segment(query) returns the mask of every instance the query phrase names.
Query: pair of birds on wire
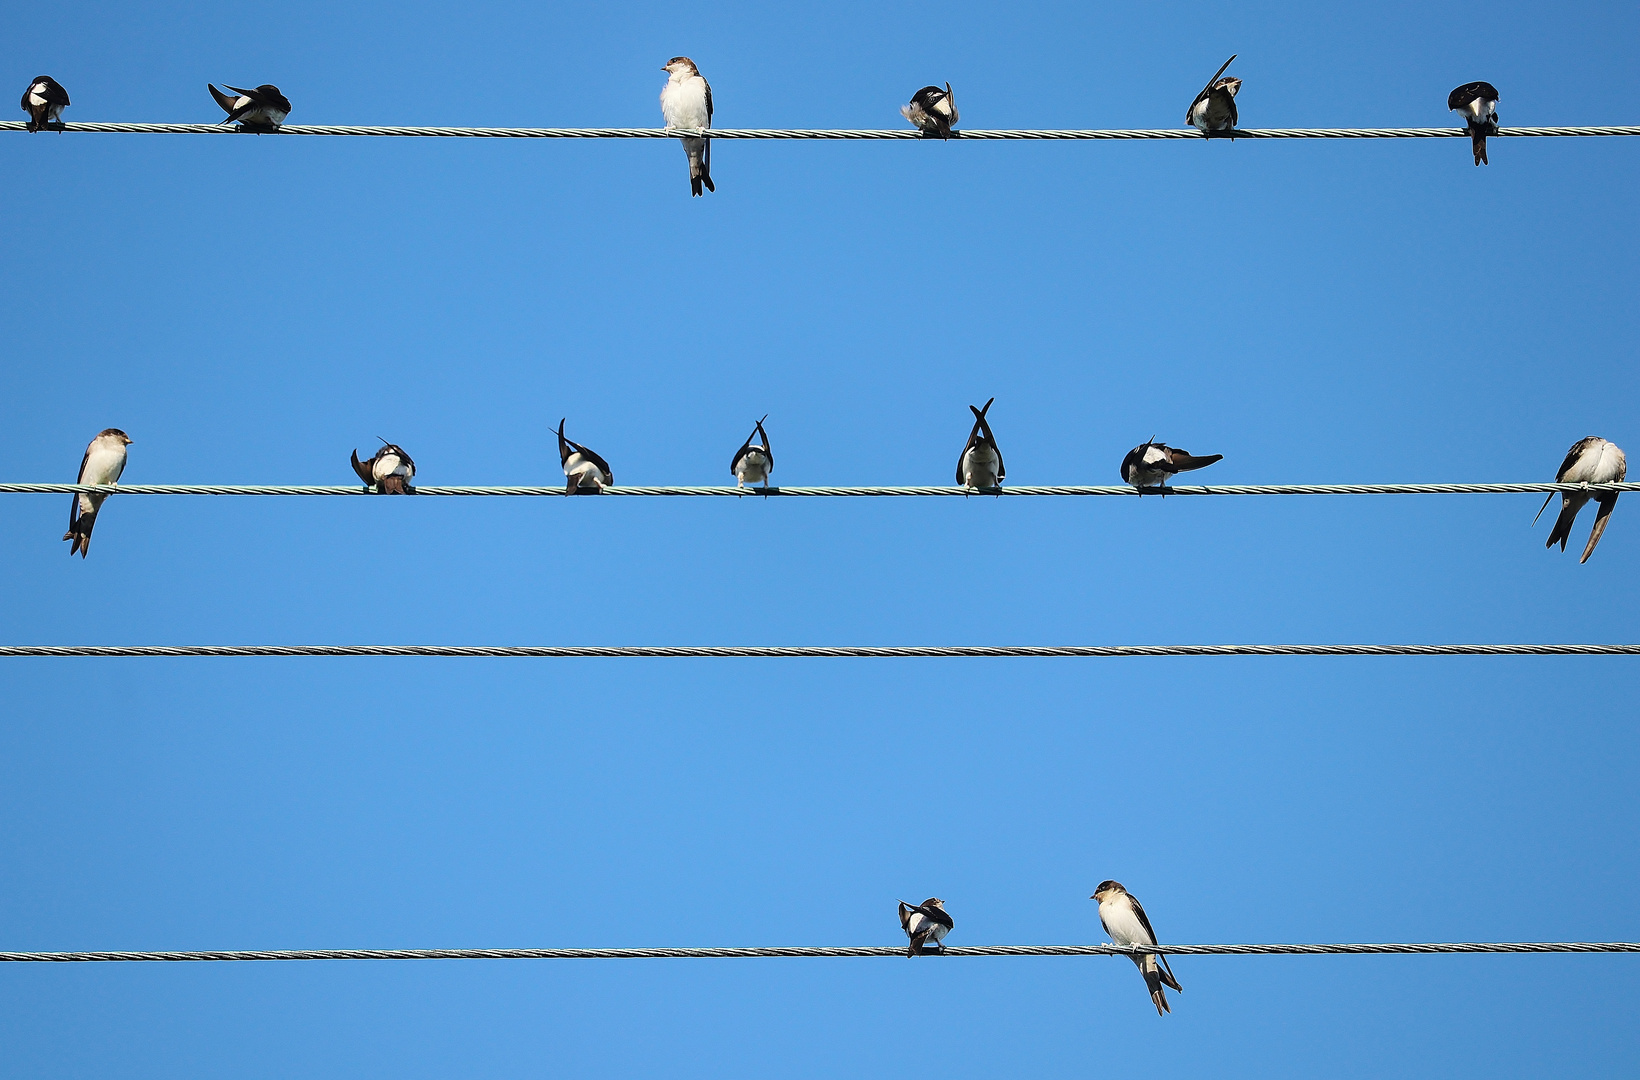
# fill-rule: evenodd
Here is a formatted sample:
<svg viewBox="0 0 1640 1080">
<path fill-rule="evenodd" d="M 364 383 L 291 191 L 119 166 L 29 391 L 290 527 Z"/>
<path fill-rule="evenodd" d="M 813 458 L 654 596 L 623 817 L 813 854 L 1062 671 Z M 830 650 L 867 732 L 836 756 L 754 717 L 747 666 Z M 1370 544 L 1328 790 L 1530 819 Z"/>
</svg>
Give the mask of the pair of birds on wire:
<svg viewBox="0 0 1640 1080">
<path fill-rule="evenodd" d="M 1114 944 L 1131 947 L 1155 946 L 1158 939 L 1143 907 L 1118 881 L 1108 880 L 1100 883 L 1090 898 L 1098 902 L 1100 922 Z M 898 909 L 901 928 L 908 938 L 907 957 L 944 952 L 943 940 L 954 927 L 954 920 L 946 910 L 942 899 L 932 897 L 915 906 L 900 900 Z M 1147 990 L 1159 1016 L 1171 1011 L 1163 985 L 1181 993 L 1183 988 L 1172 973 L 1165 954 L 1159 953 L 1129 953 L 1145 981 Z"/>
<path fill-rule="evenodd" d="M 220 91 L 215 84 L 208 84 L 209 93 L 227 115 L 223 123 L 236 123 L 249 132 L 276 132 L 291 112 L 291 103 L 274 84 L 265 84 L 249 89 L 225 85 Z M 72 104 L 65 89 L 49 75 L 35 76 L 22 95 L 21 108 L 31 116 L 26 126 L 29 132 L 44 130 L 65 131 L 65 126 L 61 119 L 62 110 Z"/>
</svg>

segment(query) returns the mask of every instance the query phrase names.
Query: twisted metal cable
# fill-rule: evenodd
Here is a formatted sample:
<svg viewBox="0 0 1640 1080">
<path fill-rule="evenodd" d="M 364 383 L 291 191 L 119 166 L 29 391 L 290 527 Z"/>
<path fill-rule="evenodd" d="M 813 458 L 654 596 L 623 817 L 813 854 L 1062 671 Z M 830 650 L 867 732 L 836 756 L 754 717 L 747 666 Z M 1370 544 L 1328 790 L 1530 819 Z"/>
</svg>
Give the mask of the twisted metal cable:
<svg viewBox="0 0 1640 1080">
<path fill-rule="evenodd" d="M 1265 644 L 1118 646 L 474 646 L 428 645 L 201 645 L 170 646 L 24 645 L 0 646 L 0 657 L 324 657 L 609 658 L 659 657 L 670 658 L 1099 658 L 1190 656 L 1476 656 L 1640 655 L 1640 644 L 1506 643 L 1502 644 Z"/>
</svg>

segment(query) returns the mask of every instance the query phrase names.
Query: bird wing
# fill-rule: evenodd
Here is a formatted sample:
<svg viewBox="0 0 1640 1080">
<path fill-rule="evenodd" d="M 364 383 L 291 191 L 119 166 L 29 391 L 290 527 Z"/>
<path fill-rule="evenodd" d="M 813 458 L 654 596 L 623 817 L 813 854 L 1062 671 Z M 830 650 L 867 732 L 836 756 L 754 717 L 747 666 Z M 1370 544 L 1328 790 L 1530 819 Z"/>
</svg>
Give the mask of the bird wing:
<svg viewBox="0 0 1640 1080">
<path fill-rule="evenodd" d="M 1591 436 L 1579 440 L 1572 445 L 1556 474 L 1556 483 L 1563 482 L 1563 478 L 1577 463 L 1584 453 L 1598 442 L 1598 437 Z"/>
<path fill-rule="evenodd" d="M 45 79 L 39 92 L 49 104 L 67 107 L 70 103 L 69 98 L 64 88 L 53 80 Z M 33 91 L 33 85 L 29 89 Z"/>
<path fill-rule="evenodd" d="M 713 102 L 711 89 L 708 81 L 702 75 L 708 122 L 707 126 L 710 127 L 713 114 Z"/>
<path fill-rule="evenodd" d="M 571 448 L 572 444 L 564 437 L 564 427 L 566 418 L 562 418 L 557 432 L 561 461 L 561 465 L 565 463 L 572 452 Z"/>
<path fill-rule="evenodd" d="M 751 444 L 751 439 L 755 436 L 756 432 L 754 431 L 753 435 L 749 435 L 748 438 L 733 456 L 731 464 L 731 474 L 736 473 L 739 464 L 748 452 Z"/>
<path fill-rule="evenodd" d="M 595 464 L 602 472 L 608 484 L 613 485 L 613 475 L 608 463 L 600 456 L 586 447 L 576 443 L 571 443 L 575 450 L 581 453 L 583 457 Z"/>
<path fill-rule="evenodd" d="M 222 123 L 230 123 L 236 121 L 243 111 L 235 109 L 238 97 L 231 97 L 216 88 L 215 84 L 208 84 L 208 88 L 217 104 L 228 114 L 227 119 Z"/>
<path fill-rule="evenodd" d="M 765 455 L 768 460 L 768 470 L 772 472 L 774 465 L 774 460 L 772 454 L 772 445 L 760 419 L 756 426 L 756 433 L 761 436 Z"/>
<path fill-rule="evenodd" d="M 1233 54 L 1207 82 L 1202 91 L 1196 95 L 1187 111 L 1186 122 L 1190 123 L 1190 115 L 1198 104 L 1210 93 L 1218 79 L 1239 54 Z"/>
<path fill-rule="evenodd" d="M 1230 117 L 1231 125 L 1232 131 L 1239 126 L 1239 116 L 1235 98 L 1237 94 L 1232 90 L 1227 90 L 1225 94 L 1225 98 Z"/>
<path fill-rule="evenodd" d="M 372 457 L 368 462 L 360 462 L 355 448 L 351 455 L 351 466 L 365 484 L 373 486 L 375 482 L 371 466 L 376 458 Z"/>
<path fill-rule="evenodd" d="M 1140 902 L 1130 894 L 1128 894 L 1134 914 L 1150 939 L 1147 944 L 1155 944 L 1158 939 Z"/>
</svg>

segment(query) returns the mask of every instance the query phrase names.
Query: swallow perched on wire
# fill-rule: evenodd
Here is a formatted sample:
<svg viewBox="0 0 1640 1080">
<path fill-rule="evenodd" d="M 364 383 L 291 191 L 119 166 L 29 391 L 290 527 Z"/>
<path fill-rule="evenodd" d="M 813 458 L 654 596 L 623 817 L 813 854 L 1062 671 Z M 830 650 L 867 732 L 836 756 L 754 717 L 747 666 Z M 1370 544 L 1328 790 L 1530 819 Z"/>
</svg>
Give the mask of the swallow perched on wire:
<svg viewBox="0 0 1640 1080">
<path fill-rule="evenodd" d="M 1169 479 L 1178 473 L 1202 468 L 1221 460 L 1223 455 L 1193 457 L 1186 451 L 1152 441 L 1136 447 L 1123 458 L 1120 471 L 1123 480 L 1138 489 L 1165 487 Z"/>
<path fill-rule="evenodd" d="M 117 484 L 127 462 L 127 448 L 133 441 L 121 429 L 110 428 L 102 430 L 87 446 L 75 484 L 92 486 Z M 99 510 L 107 496 L 99 493 L 80 493 L 72 496 L 69 528 L 61 539 L 72 542 L 70 554 L 79 553 L 84 558 L 88 553 L 89 543 Z"/>
<path fill-rule="evenodd" d="M 940 952 L 944 953 L 943 939 L 954 926 L 953 918 L 944 910 L 942 899 L 929 898 L 919 905 L 907 905 L 904 901 L 899 901 L 899 917 L 902 928 L 909 938 L 907 957 L 913 957 L 922 952 L 927 944 L 932 942 Z"/>
<path fill-rule="evenodd" d="M 567 479 L 565 495 L 586 494 L 599 494 L 604 487 L 613 485 L 612 473 L 606 461 L 596 453 L 586 447 L 567 439 L 564 434 L 565 419 L 561 419 L 558 431 L 558 441 L 562 466 Z"/>
<path fill-rule="evenodd" d="M 710 129 L 713 107 L 711 88 L 691 59 L 679 56 L 668 61 L 661 69 L 669 73 L 669 80 L 659 96 L 666 128 Z M 681 140 L 689 162 L 692 197 L 702 196 L 702 189 L 716 192 L 710 173 L 710 139 L 685 137 Z"/>
<path fill-rule="evenodd" d="M 1156 945 L 1158 940 L 1142 905 L 1117 881 L 1107 880 L 1099 884 L 1091 898 L 1099 902 L 1098 912 L 1103 927 L 1115 944 L 1125 946 Z M 1182 993 L 1182 988 L 1174 976 L 1164 955 L 1159 953 L 1128 954 L 1141 972 L 1159 1016 L 1171 1011 L 1162 984 Z"/>
<path fill-rule="evenodd" d="M 1489 83 L 1483 81 L 1465 84 L 1456 88 L 1449 94 L 1448 109 L 1462 115 L 1471 138 L 1474 162 L 1477 166 L 1488 164 L 1486 141 L 1487 135 L 1497 135 L 1499 127 L 1496 106 L 1499 96 L 1498 91 Z"/>
<path fill-rule="evenodd" d="M 994 396 L 981 408 L 969 407 L 975 418 L 968 440 L 960 456 L 956 471 L 956 480 L 959 486 L 978 489 L 994 489 L 1001 486 L 1005 478 L 1005 467 L 1002 456 L 988 422 L 986 414 L 994 401 Z"/>
<path fill-rule="evenodd" d="M 277 130 L 291 111 L 291 104 L 275 85 L 263 84 L 253 89 L 245 89 L 224 85 L 225 90 L 232 92 L 232 96 L 220 90 L 213 84 L 207 84 L 212 96 L 227 115 L 223 124 L 239 122 L 245 130 L 268 132 Z"/>
<path fill-rule="evenodd" d="M 352 452 L 351 463 L 354 470 L 367 486 L 372 487 L 377 494 L 401 495 L 414 493 L 411 486 L 416 470 L 415 462 L 401 447 L 381 439 L 383 445 L 373 457 L 362 463 L 358 457 L 356 449 Z"/>
<path fill-rule="evenodd" d="M 931 85 L 919 89 L 912 97 L 909 103 L 900 107 L 900 112 L 904 117 L 927 135 L 949 140 L 954 125 L 958 122 L 959 118 L 950 84 L 946 83 L 943 91 L 939 86 Z"/>
<path fill-rule="evenodd" d="M 1621 483 L 1626 478 L 1626 456 L 1619 447 L 1605 439 L 1591 436 L 1581 439 L 1572 446 L 1556 474 L 1556 483 L 1579 484 Z M 1561 492 L 1562 506 L 1546 545 L 1550 549 L 1558 540 L 1564 552 L 1575 518 L 1591 498 L 1598 500 L 1599 508 L 1580 564 L 1588 561 L 1605 530 L 1618 498 L 1618 493 Z M 1535 518 L 1534 525 L 1556 493 L 1551 492 Z"/>
<path fill-rule="evenodd" d="M 1235 98 L 1243 81 L 1235 77 L 1219 78 L 1236 58 L 1234 54 L 1220 68 L 1196 97 L 1187 111 L 1187 124 L 1195 127 L 1209 138 L 1216 133 L 1229 133 L 1232 138 L 1239 121 Z"/>
<path fill-rule="evenodd" d="M 753 432 L 734 455 L 731 464 L 731 472 L 737 480 L 737 487 L 744 487 L 749 483 L 760 483 L 767 489 L 769 476 L 774 465 L 770 441 L 763 427 L 763 420 L 768 419 L 766 414 L 756 425 Z"/>
<path fill-rule="evenodd" d="M 30 133 L 45 129 L 54 129 L 60 133 L 66 128 L 59 118 L 64 108 L 70 105 L 70 99 L 65 89 L 49 76 L 41 75 L 35 77 L 22 95 L 21 108 L 31 116 L 25 127 Z"/>
</svg>

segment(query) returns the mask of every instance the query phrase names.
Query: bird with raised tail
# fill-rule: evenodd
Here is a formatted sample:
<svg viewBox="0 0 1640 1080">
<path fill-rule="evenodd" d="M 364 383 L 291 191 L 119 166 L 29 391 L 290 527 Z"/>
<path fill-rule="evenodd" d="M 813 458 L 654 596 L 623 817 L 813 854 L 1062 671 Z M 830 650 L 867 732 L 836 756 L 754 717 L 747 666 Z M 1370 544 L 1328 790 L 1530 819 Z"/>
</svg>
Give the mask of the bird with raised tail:
<svg viewBox="0 0 1640 1080">
<path fill-rule="evenodd" d="M 1486 140 L 1488 135 L 1497 135 L 1499 127 L 1496 106 L 1499 96 L 1497 91 L 1491 84 L 1484 82 L 1473 82 L 1456 88 L 1449 94 L 1448 105 L 1449 111 L 1457 112 L 1464 118 L 1466 127 L 1472 139 L 1474 164 L 1478 166 L 1488 164 Z"/>
<path fill-rule="evenodd" d="M 90 443 L 85 451 L 76 481 L 78 485 L 96 486 L 117 484 L 127 462 L 127 448 L 133 441 L 121 429 L 109 428 L 101 431 Z M 84 558 L 88 553 L 90 539 L 100 508 L 107 496 L 100 493 L 78 493 L 72 496 L 69 528 L 61 539 L 72 542 L 70 554 L 78 553 Z"/>
<path fill-rule="evenodd" d="M 291 103 L 274 84 L 263 84 L 252 89 L 237 88 L 224 84 L 225 93 L 213 84 L 207 84 L 212 97 L 227 115 L 224 124 L 239 123 L 245 131 L 271 132 L 278 130 L 291 111 Z"/>
<path fill-rule="evenodd" d="M 669 79 L 660 96 L 665 126 L 671 129 L 684 128 L 707 129 L 711 127 L 713 108 L 711 88 L 691 59 L 682 56 L 670 59 L 661 69 L 669 73 Z M 680 139 L 686 152 L 690 169 L 691 195 L 702 196 L 702 189 L 716 192 L 710 173 L 710 139 L 685 137 Z"/>
<path fill-rule="evenodd" d="M 1573 443 L 1556 475 L 1555 482 L 1566 484 L 1602 484 L 1623 482 L 1626 476 L 1626 456 L 1619 447 L 1604 438 L 1590 436 Z M 1550 549 L 1558 541 L 1564 552 L 1577 514 L 1593 497 L 1600 507 L 1579 564 L 1586 563 L 1603 535 L 1618 498 L 1618 493 L 1561 492 L 1562 506 L 1546 545 Z M 1534 526 L 1556 493 L 1551 492 L 1533 521 Z"/>
<path fill-rule="evenodd" d="M 49 76 L 41 75 L 35 77 L 22 95 L 21 108 L 31 116 L 25 127 L 30 133 L 52 128 L 60 133 L 66 128 L 60 119 L 63 109 L 70 105 L 70 99 L 65 89 Z"/>
<path fill-rule="evenodd" d="M 564 434 L 565 419 L 561 419 L 558 431 L 558 441 L 562 467 L 567 479 L 565 495 L 588 494 L 600 494 L 603 488 L 613 484 L 612 473 L 608 464 L 603 458 L 588 448 L 566 438 Z"/>
<path fill-rule="evenodd" d="M 767 489 L 774 462 L 769 438 L 763 427 L 763 421 L 767 419 L 766 415 L 755 424 L 754 430 L 735 454 L 731 463 L 731 473 L 737 480 L 737 487 L 744 488 L 748 483 L 755 484 L 760 483 Z"/>
<path fill-rule="evenodd" d="M 930 85 L 919 89 L 912 97 L 909 103 L 900 107 L 901 115 L 927 135 L 949 139 L 959 118 L 950 84 L 946 83 L 943 90 L 938 86 Z"/>
<path fill-rule="evenodd" d="M 1005 467 L 1003 459 L 987 420 L 988 411 L 994 401 L 994 396 L 981 408 L 969 407 L 975 418 L 970 435 L 957 463 L 956 480 L 958 485 L 975 489 L 995 489 L 1001 486 L 1005 478 Z"/>
<path fill-rule="evenodd" d="M 944 900 L 937 898 L 928 898 L 921 904 L 913 906 L 899 901 L 899 916 L 902 929 L 909 939 L 906 957 L 914 957 L 922 953 L 927 945 L 931 943 L 943 954 L 943 939 L 954 926 L 954 920 L 943 908 Z"/>
<path fill-rule="evenodd" d="M 1192 456 L 1186 451 L 1152 441 L 1136 447 L 1125 456 L 1121 465 L 1122 480 L 1141 490 L 1152 488 L 1164 488 L 1169 480 L 1178 473 L 1202 468 L 1222 460 L 1224 455 Z"/>
<path fill-rule="evenodd" d="M 357 475 L 378 494 L 398 495 L 413 494 L 412 484 L 416 470 L 415 461 L 400 447 L 381 438 L 383 445 L 371 459 L 361 462 L 355 448 L 351 457 L 351 464 Z"/>
<path fill-rule="evenodd" d="M 1236 77 L 1220 77 L 1236 58 L 1234 54 L 1220 68 L 1196 97 L 1187 111 L 1187 124 L 1195 127 L 1208 137 L 1226 133 L 1232 137 L 1239 122 L 1236 100 L 1242 81 Z"/>
<path fill-rule="evenodd" d="M 1157 944 L 1158 939 L 1141 904 L 1117 881 L 1107 880 L 1100 884 L 1090 899 L 1097 900 L 1100 920 L 1106 932 L 1115 944 L 1123 946 L 1144 946 Z M 1159 953 L 1129 954 L 1141 973 L 1159 1016 L 1171 1011 L 1163 985 L 1182 993 L 1182 988 L 1172 973 L 1165 956 Z"/>
</svg>

